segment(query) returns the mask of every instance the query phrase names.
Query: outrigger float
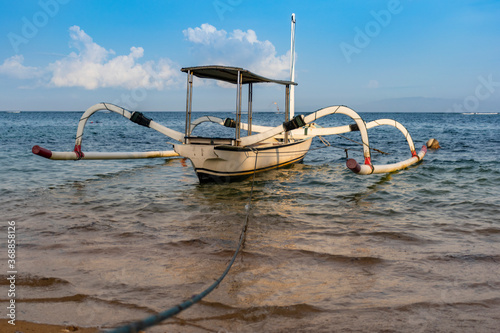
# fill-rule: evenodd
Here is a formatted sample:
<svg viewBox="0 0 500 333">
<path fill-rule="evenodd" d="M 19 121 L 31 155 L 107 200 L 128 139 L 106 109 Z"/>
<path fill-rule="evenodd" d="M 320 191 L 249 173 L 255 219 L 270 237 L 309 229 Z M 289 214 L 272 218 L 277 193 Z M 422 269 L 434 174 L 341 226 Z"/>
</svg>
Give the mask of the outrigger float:
<svg viewBox="0 0 500 333">
<path fill-rule="evenodd" d="M 190 160 L 201 183 L 239 180 L 249 177 L 255 172 L 261 172 L 281 167 L 302 161 L 309 150 L 313 137 L 341 134 L 354 131 L 360 131 L 364 160 L 361 165 L 354 159 L 347 159 L 346 165 L 351 171 L 362 175 L 393 172 L 405 168 L 422 160 L 427 150 L 426 144 L 417 154 L 412 138 L 406 128 L 397 121 L 389 119 L 380 119 L 367 123 L 353 110 L 346 106 L 339 105 L 326 107 L 307 115 L 294 115 L 294 70 L 294 44 L 295 18 L 292 14 L 291 62 L 290 81 L 272 79 L 261 76 L 239 67 L 219 66 L 202 66 L 182 68 L 181 71 L 187 73 L 186 119 L 184 133 L 166 127 L 156 122 L 139 112 L 133 112 L 109 103 L 99 103 L 88 108 L 81 117 L 78 125 L 74 150 L 69 152 L 53 152 L 39 146 L 33 146 L 32 153 L 54 160 L 134 159 L 149 158 L 183 157 Z M 85 126 L 91 115 L 102 110 L 115 112 L 135 123 L 155 130 L 179 142 L 173 145 L 173 150 L 165 151 L 130 152 L 82 152 L 82 142 Z M 211 79 L 230 83 L 236 85 L 236 119 L 223 119 L 208 115 L 191 121 L 193 82 L 193 76 L 204 79 Z M 272 83 L 285 86 L 285 120 L 281 125 L 274 127 L 252 125 L 252 112 L 253 85 L 260 83 Z M 367 130 L 382 125 L 392 126 L 401 131 L 408 143 L 412 157 L 395 164 L 378 165 L 372 164 L 368 134 Z M 210 122 L 235 129 L 234 137 L 224 138 L 196 136 L 192 135 L 194 128 L 205 122 Z M 342 126 L 322 128 L 314 123 L 319 119 L 332 114 L 343 114 L 353 119 L 354 123 Z M 242 85 L 248 85 L 248 120 L 245 124 L 242 120 Z"/>
</svg>

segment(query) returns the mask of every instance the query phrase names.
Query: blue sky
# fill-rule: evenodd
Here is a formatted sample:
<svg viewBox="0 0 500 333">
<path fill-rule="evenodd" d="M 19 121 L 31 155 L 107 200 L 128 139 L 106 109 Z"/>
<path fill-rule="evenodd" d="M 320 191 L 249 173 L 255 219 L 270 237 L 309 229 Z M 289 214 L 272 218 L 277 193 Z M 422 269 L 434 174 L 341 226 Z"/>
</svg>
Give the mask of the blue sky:
<svg viewBox="0 0 500 333">
<path fill-rule="evenodd" d="M 500 1 L 485 0 L 432 1 L 428 0 L 348 1 L 262 1 L 252 0 L 162 1 L 49 0 L 31 1 L 2 1 L 0 27 L 0 110 L 83 110 L 99 102 L 111 102 L 132 110 L 151 111 L 159 110 L 180 111 L 185 108 L 185 76 L 179 68 L 198 65 L 219 64 L 243 67 L 265 76 L 283 79 L 289 78 L 290 14 L 295 13 L 297 18 L 296 33 L 296 112 L 310 112 L 329 105 L 348 105 L 361 112 L 377 111 L 406 112 L 500 112 Z M 234 108 L 235 90 L 200 81 L 194 88 L 194 110 L 228 111 Z M 254 110 L 271 112 L 277 105 L 284 106 L 282 89 L 267 85 L 254 88 Z"/>
</svg>

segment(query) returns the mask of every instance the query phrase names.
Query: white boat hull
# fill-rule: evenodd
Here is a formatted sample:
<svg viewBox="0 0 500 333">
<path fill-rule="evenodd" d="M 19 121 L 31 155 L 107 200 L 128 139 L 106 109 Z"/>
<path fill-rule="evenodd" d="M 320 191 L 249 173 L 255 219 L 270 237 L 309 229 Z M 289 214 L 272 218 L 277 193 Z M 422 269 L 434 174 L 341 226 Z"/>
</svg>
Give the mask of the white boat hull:
<svg viewBox="0 0 500 333">
<path fill-rule="evenodd" d="M 248 147 L 238 147 L 226 145 L 194 144 L 178 144 L 174 145 L 174 149 L 179 155 L 189 159 L 192 163 L 200 182 L 226 182 L 235 181 L 250 177 L 256 172 L 261 172 L 281 167 L 301 161 L 309 150 L 313 138 L 309 138 L 286 144 L 265 144 L 250 148 Z"/>
</svg>

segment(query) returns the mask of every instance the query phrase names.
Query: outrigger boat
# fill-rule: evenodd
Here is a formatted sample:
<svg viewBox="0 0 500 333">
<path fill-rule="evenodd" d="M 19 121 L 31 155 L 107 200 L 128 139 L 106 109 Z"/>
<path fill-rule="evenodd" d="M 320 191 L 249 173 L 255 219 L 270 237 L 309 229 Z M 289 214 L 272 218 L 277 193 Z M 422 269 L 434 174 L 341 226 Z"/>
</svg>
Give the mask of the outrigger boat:
<svg viewBox="0 0 500 333">
<path fill-rule="evenodd" d="M 364 163 L 360 164 L 353 158 L 346 160 L 347 167 L 357 174 L 387 173 L 405 168 L 422 160 L 427 150 L 426 145 L 422 146 L 421 151 L 417 154 L 410 134 L 402 124 L 390 119 L 380 119 L 366 123 L 353 109 L 340 105 L 323 108 L 308 115 L 294 115 L 294 40 L 295 18 L 292 14 L 291 63 L 291 75 L 289 81 L 266 78 L 239 67 L 219 66 L 202 66 L 182 68 L 181 71 L 187 73 L 186 118 L 184 134 L 155 122 L 140 112 L 132 112 L 110 103 L 100 103 L 92 106 L 84 112 L 79 121 L 74 150 L 69 152 L 53 152 L 39 146 L 33 146 L 32 153 L 55 160 L 162 158 L 180 156 L 190 160 L 201 183 L 215 181 L 231 181 L 244 179 L 257 172 L 261 172 L 281 167 L 302 161 L 309 150 L 313 137 L 340 134 L 359 130 L 363 147 Z M 128 152 L 82 152 L 82 142 L 85 125 L 92 115 L 101 110 L 115 112 L 137 124 L 153 129 L 177 141 L 169 151 Z M 208 115 L 191 121 L 193 82 L 193 76 L 204 79 L 211 79 L 230 83 L 236 85 L 236 119 L 222 119 Z M 400 130 L 408 142 L 412 158 L 394 164 L 378 165 L 372 164 L 367 130 L 381 125 L 392 126 Z M 253 125 L 252 112 L 253 84 L 274 83 L 285 87 L 285 122 L 275 127 Z M 192 135 L 194 128 L 205 122 L 210 122 L 234 129 L 234 136 L 229 138 L 205 137 Z M 314 124 L 318 119 L 331 114 L 341 114 L 349 116 L 355 123 L 342 126 L 322 128 Z M 242 120 L 242 85 L 248 85 L 248 120 L 245 124 Z"/>
</svg>

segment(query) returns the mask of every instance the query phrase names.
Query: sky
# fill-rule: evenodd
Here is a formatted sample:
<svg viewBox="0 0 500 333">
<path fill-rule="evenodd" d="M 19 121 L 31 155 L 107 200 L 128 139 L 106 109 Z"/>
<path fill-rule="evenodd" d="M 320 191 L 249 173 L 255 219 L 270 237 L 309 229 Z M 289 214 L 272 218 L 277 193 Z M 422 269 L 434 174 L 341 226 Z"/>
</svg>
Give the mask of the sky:
<svg viewBox="0 0 500 333">
<path fill-rule="evenodd" d="M 186 98 L 186 75 L 179 70 L 183 67 L 214 64 L 242 67 L 269 78 L 290 79 L 290 16 L 296 14 L 296 83 L 295 96 L 296 112 L 308 113 L 330 105 L 347 105 L 360 112 L 500 112 L 500 1 L 496 0 L 338 0 L 299 1 L 219 0 L 192 1 L 144 0 L 44 0 L 22 1 L 0 0 L 0 110 L 47 111 L 82 111 L 99 102 L 110 102 L 130 110 L 147 111 L 184 111 Z M 193 111 L 234 111 L 236 91 L 232 85 L 219 85 L 209 80 L 194 79 Z M 254 86 L 253 111 L 275 111 L 277 107 L 284 109 L 284 92 L 282 87 L 269 84 Z"/>
</svg>

